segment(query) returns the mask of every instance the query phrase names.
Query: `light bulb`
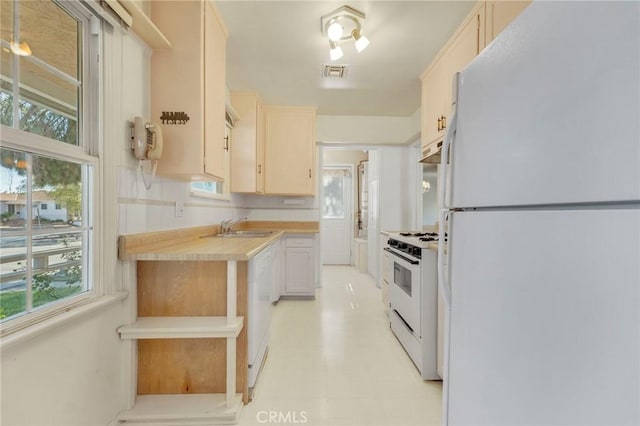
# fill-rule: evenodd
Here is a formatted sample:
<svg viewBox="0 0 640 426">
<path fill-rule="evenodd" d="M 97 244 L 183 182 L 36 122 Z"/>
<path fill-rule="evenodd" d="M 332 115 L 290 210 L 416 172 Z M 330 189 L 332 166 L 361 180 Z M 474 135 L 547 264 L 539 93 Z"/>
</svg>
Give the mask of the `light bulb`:
<svg viewBox="0 0 640 426">
<path fill-rule="evenodd" d="M 341 39 L 343 34 L 344 28 L 337 22 L 332 22 L 327 29 L 327 35 L 331 41 L 337 41 Z"/>
<path fill-rule="evenodd" d="M 359 52 L 363 51 L 370 43 L 368 39 L 364 36 L 363 36 L 359 38 L 355 43 L 356 50 Z"/>
<path fill-rule="evenodd" d="M 330 41 L 330 58 L 333 62 L 334 61 L 341 58 L 343 56 L 343 52 L 340 46 L 339 47 L 335 41 Z"/>
<path fill-rule="evenodd" d="M 367 37 L 366 37 L 362 35 L 360 29 L 357 28 L 352 31 L 352 36 L 355 40 L 355 46 L 357 51 L 360 52 L 364 50 L 370 43 Z"/>
</svg>

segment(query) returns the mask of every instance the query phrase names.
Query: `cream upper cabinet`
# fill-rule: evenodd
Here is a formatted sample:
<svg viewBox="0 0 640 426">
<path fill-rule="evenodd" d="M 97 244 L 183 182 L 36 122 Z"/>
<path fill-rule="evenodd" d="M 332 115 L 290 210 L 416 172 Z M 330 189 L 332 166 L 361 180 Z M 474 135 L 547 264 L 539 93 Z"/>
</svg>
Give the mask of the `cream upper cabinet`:
<svg viewBox="0 0 640 426">
<path fill-rule="evenodd" d="M 316 126 L 316 107 L 309 107 L 265 106 L 265 193 L 276 195 L 315 195 L 315 148 Z"/>
<path fill-rule="evenodd" d="M 153 21 L 172 43 L 172 49 L 155 50 L 151 59 L 151 103 L 152 121 L 161 123 L 164 139 L 164 151 L 158 165 L 158 174 L 186 180 L 224 180 L 225 172 L 224 159 L 227 146 L 225 139 L 225 51 L 227 31 L 213 2 L 203 1 L 165 1 L 151 2 L 151 12 Z"/>
<path fill-rule="evenodd" d="M 421 130 L 423 147 L 438 139 L 442 138 L 444 129 L 441 124 L 444 111 L 444 94 L 446 87 L 442 83 L 444 79 L 443 61 L 439 60 L 433 64 L 428 71 L 422 78 L 422 115 Z"/>
<path fill-rule="evenodd" d="M 211 4 L 208 0 L 205 4 L 204 43 L 204 70 L 205 74 L 204 83 L 205 90 L 204 107 L 205 120 L 204 137 L 205 142 L 204 149 L 204 173 L 224 180 L 225 172 L 225 150 L 229 149 L 228 141 L 225 137 L 226 87 L 226 67 L 225 63 L 226 53 L 226 34 L 222 22 Z"/>
<path fill-rule="evenodd" d="M 422 84 L 422 145 L 424 153 L 427 146 L 443 138 L 450 117 L 451 105 L 452 80 L 455 73 L 462 70 L 480 51 L 484 46 L 484 36 L 485 6 L 484 2 L 479 2 L 472 10 L 451 38 L 440 51 L 432 62 L 421 76 Z"/>
<path fill-rule="evenodd" d="M 486 42 L 487 45 L 496 38 L 499 33 L 514 19 L 532 2 L 530 1 L 494 1 L 486 1 L 486 28 L 485 26 Z"/>
<path fill-rule="evenodd" d="M 231 147 L 231 192 L 250 193 L 264 193 L 264 112 L 261 100 L 256 93 L 248 92 L 231 92 L 231 104 L 240 116 L 233 129 L 234 137 Z"/>
<path fill-rule="evenodd" d="M 474 10 L 471 16 L 462 25 L 443 56 L 444 81 L 441 83 L 445 86 L 444 95 L 444 118 L 442 126 L 446 128 L 451 110 L 452 94 L 452 83 L 455 73 L 464 69 L 480 52 L 484 47 L 484 4 L 480 3 Z"/>
</svg>

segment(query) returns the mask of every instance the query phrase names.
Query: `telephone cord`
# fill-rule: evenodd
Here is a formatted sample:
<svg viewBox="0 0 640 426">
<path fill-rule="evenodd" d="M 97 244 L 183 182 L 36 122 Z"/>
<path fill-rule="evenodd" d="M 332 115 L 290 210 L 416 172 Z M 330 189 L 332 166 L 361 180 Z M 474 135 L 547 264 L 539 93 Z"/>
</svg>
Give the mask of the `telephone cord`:
<svg viewBox="0 0 640 426">
<path fill-rule="evenodd" d="M 139 160 L 139 167 L 144 186 L 145 186 L 146 190 L 150 190 L 151 187 L 156 173 L 158 162 L 158 160 L 154 160 L 153 163 L 151 175 L 151 182 L 147 183 L 144 172 L 143 167 L 143 160 Z"/>
</svg>

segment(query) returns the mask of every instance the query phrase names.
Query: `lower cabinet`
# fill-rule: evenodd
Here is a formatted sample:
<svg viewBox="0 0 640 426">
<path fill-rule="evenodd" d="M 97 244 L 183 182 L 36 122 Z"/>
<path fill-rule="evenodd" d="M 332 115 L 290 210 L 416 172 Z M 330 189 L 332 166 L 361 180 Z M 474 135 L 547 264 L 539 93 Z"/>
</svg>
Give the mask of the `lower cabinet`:
<svg viewBox="0 0 640 426">
<path fill-rule="evenodd" d="M 285 237 L 284 242 L 284 284 L 282 291 L 282 296 L 315 296 L 316 280 L 317 273 L 316 270 L 316 240 L 315 236 L 291 234 Z"/>
</svg>

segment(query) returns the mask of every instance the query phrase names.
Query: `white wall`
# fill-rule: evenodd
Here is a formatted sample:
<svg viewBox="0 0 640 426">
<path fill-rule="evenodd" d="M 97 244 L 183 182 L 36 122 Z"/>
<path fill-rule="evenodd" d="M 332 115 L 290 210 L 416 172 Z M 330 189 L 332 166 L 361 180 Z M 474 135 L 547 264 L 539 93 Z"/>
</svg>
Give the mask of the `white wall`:
<svg viewBox="0 0 640 426">
<path fill-rule="evenodd" d="M 386 117 L 364 116 L 317 116 L 317 141 L 324 143 L 343 143 L 369 145 L 403 145 L 415 139 L 415 132 L 412 125 L 412 117 Z"/>
<path fill-rule="evenodd" d="M 317 197 L 296 197 L 268 196 L 244 194 L 236 197 L 237 205 L 242 208 L 249 220 L 260 221 L 319 221 L 319 207 Z"/>
<path fill-rule="evenodd" d="M 366 150 L 349 150 L 346 148 L 333 149 L 329 148 L 325 148 L 323 151 L 323 164 L 332 163 L 347 163 L 352 164 L 356 167 L 361 161 L 365 161 L 369 158 Z"/>
<path fill-rule="evenodd" d="M 409 169 L 415 170 L 415 164 L 411 147 L 403 146 L 401 147 L 382 147 L 378 149 L 379 157 L 379 177 L 380 183 L 379 192 L 380 202 L 379 222 L 380 230 L 405 230 L 413 227 L 412 219 L 415 214 L 415 192 L 409 189 L 415 188 L 416 177 L 408 181 Z"/>
<path fill-rule="evenodd" d="M 413 136 L 414 139 L 420 137 L 422 127 L 421 124 L 422 121 L 421 110 L 419 107 L 410 118 L 410 134 L 415 136 Z M 417 145 L 420 146 L 420 144 Z"/>
<path fill-rule="evenodd" d="M 370 216 L 374 219 L 369 221 L 368 264 L 369 273 L 377 280 L 379 276 L 379 259 L 381 247 L 380 231 L 395 231 L 410 230 L 416 227 L 417 202 L 422 202 L 416 196 L 418 178 L 416 174 L 416 160 L 417 155 L 416 148 L 412 146 L 382 146 L 371 152 L 369 164 L 370 169 Z M 377 174 L 371 172 L 377 165 Z M 375 193 L 377 187 L 377 197 Z"/>
<path fill-rule="evenodd" d="M 121 408 L 120 388 L 121 384 L 121 346 L 115 329 L 121 323 L 122 307 L 118 304 L 106 308 L 63 327 L 2 351 L 2 395 L 1 399 L 2 425 L 10 426 L 33 425 L 60 426 L 88 426 L 107 425 Z"/>
</svg>

